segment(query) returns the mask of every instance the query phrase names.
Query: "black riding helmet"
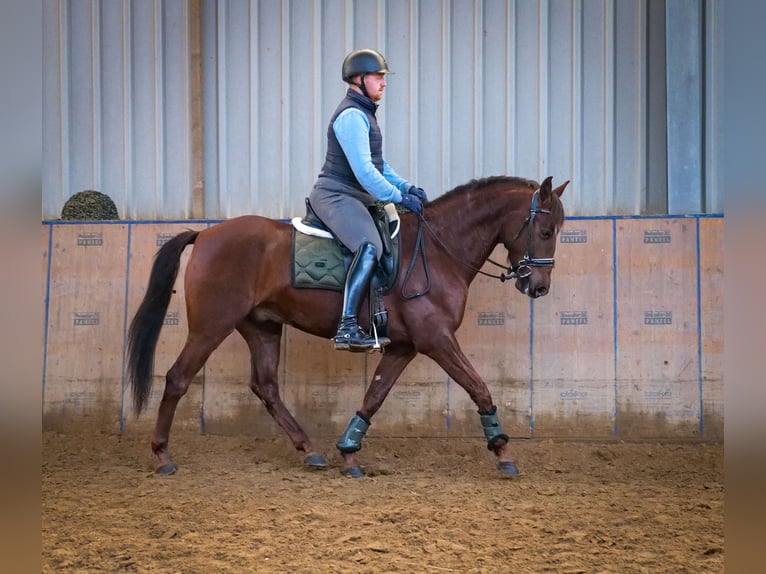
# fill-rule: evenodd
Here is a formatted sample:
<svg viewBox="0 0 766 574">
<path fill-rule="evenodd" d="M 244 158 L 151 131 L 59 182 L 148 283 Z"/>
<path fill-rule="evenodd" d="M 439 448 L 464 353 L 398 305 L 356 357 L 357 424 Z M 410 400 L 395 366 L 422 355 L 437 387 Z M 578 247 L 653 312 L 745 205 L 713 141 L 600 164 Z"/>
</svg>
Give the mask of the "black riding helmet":
<svg viewBox="0 0 766 574">
<path fill-rule="evenodd" d="M 369 73 L 392 73 L 388 68 L 387 63 L 383 55 L 372 49 L 360 49 L 351 52 L 345 57 L 342 67 L 342 77 L 343 81 L 349 83 L 352 77 L 358 75 L 362 76 L 360 84 L 357 84 L 365 95 L 369 97 L 364 82 L 364 76 Z"/>
</svg>

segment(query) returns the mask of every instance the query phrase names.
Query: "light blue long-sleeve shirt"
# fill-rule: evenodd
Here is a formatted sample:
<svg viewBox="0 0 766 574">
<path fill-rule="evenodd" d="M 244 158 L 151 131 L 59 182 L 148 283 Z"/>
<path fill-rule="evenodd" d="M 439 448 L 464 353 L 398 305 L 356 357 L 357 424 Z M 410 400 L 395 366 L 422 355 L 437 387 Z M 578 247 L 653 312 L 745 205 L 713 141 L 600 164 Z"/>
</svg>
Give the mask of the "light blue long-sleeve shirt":
<svg viewBox="0 0 766 574">
<path fill-rule="evenodd" d="M 356 178 L 366 191 L 378 200 L 386 202 L 401 203 L 402 193 L 407 192 L 412 184 L 400 176 L 383 159 L 383 173 L 379 172 L 372 162 L 369 140 L 370 124 L 365 114 L 361 110 L 351 107 L 341 112 L 333 123 L 333 131 L 342 149 Z"/>
</svg>

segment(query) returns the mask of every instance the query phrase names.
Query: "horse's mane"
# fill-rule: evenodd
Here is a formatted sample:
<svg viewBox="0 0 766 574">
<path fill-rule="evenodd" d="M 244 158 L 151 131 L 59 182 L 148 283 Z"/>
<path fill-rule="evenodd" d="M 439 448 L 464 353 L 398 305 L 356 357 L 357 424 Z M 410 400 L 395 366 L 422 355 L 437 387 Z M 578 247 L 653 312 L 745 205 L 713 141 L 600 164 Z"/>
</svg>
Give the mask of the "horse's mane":
<svg viewBox="0 0 766 574">
<path fill-rule="evenodd" d="M 437 204 L 463 194 L 477 191 L 481 189 L 490 187 L 494 184 L 503 184 L 507 187 L 515 187 L 534 189 L 540 188 L 539 184 L 535 181 L 519 177 L 507 176 L 494 176 L 476 179 L 460 185 L 447 192 L 433 201 L 432 204 Z"/>
<path fill-rule="evenodd" d="M 535 190 L 539 189 L 540 185 L 537 181 L 520 177 L 501 175 L 475 179 L 456 187 L 429 203 L 429 205 L 438 205 L 444 202 L 448 202 L 461 195 L 473 192 L 477 192 L 494 187 L 494 184 L 501 184 L 506 188 L 508 187 Z M 552 195 L 551 215 L 559 227 L 564 222 L 564 209 L 559 197 L 555 194 Z"/>
</svg>

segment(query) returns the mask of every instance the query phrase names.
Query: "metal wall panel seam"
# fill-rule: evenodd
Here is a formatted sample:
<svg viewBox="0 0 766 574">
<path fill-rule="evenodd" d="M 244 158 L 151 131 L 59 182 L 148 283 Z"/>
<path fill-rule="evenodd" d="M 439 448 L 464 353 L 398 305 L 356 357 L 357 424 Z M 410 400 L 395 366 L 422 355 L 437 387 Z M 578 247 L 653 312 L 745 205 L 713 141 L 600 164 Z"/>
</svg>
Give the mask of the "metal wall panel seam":
<svg viewBox="0 0 766 574">
<path fill-rule="evenodd" d="M 645 152 L 647 161 L 642 167 L 645 173 L 646 189 L 642 200 L 642 208 L 640 212 L 647 213 L 667 212 L 667 149 L 666 108 L 667 104 L 666 75 L 664 69 L 666 60 L 665 15 L 664 2 L 648 2 L 646 11 L 647 61 L 647 94 L 646 107 L 647 111 L 646 134 L 647 139 Z"/>
<path fill-rule="evenodd" d="M 483 155 L 483 112 L 481 103 L 484 95 L 483 84 L 484 53 L 483 48 L 483 0 L 474 0 L 473 54 L 473 60 L 477 63 L 474 67 L 474 99 L 473 112 L 474 134 L 474 147 L 472 177 L 480 177 L 484 176 Z"/>
<path fill-rule="evenodd" d="M 534 393 L 535 389 L 534 378 L 534 300 L 530 298 L 528 303 L 530 311 L 529 326 L 529 390 L 530 394 L 529 411 L 529 425 L 530 437 L 534 439 L 535 433 L 535 408 Z"/>
<path fill-rule="evenodd" d="M 200 434 L 205 434 L 205 426 L 206 422 L 205 417 L 206 391 L 207 382 L 206 381 L 206 376 L 207 360 L 200 370 L 202 379 L 201 384 L 201 396 L 200 400 L 199 423 Z M 207 229 L 216 223 L 214 222 L 208 222 Z"/>
<path fill-rule="evenodd" d="M 153 11 L 154 71 L 153 77 L 154 81 L 154 114 L 155 164 L 155 171 L 154 175 L 156 189 L 154 199 L 155 217 L 165 212 L 165 205 L 164 198 L 166 189 L 165 172 L 165 164 L 166 160 L 164 131 L 165 125 L 164 85 L 165 72 L 163 62 L 163 26 L 164 20 L 162 11 L 163 3 L 155 2 Z"/>
<path fill-rule="evenodd" d="M 251 210 L 259 206 L 257 191 L 259 187 L 260 161 L 260 123 L 259 104 L 260 84 L 259 48 L 258 43 L 260 19 L 258 9 L 258 0 L 250 0 L 249 7 L 249 28 L 248 39 L 249 77 L 248 87 L 249 91 L 248 97 L 249 101 L 249 171 L 248 178 L 249 182 L 248 201 Z M 232 191 L 227 189 L 227 197 Z M 227 217 L 232 215 L 227 212 Z"/>
<path fill-rule="evenodd" d="M 451 22 L 451 3 L 442 5 L 441 17 L 442 25 L 441 45 L 442 59 L 442 84 L 441 88 L 442 102 L 442 158 L 441 173 L 442 181 L 439 187 L 444 190 L 451 189 L 450 167 L 451 161 L 450 152 L 451 132 L 449 119 L 451 115 L 451 61 L 450 54 L 451 36 L 450 32 Z"/>
<path fill-rule="evenodd" d="M 613 290 L 612 294 L 613 298 L 613 389 L 614 395 L 613 418 L 613 433 L 616 437 L 619 433 L 618 420 L 617 416 L 619 407 L 618 400 L 618 354 L 619 350 L 618 329 L 618 316 L 619 312 L 618 305 L 618 300 L 617 247 L 617 219 L 612 219 L 612 264 Z"/>
<path fill-rule="evenodd" d="M 217 137 L 216 146 L 218 154 L 216 172 L 218 188 L 218 210 L 215 216 L 225 218 L 230 216 L 231 204 L 229 197 L 227 170 L 228 158 L 228 126 L 227 101 L 228 97 L 227 80 L 227 44 L 228 43 L 226 1 L 218 1 L 216 6 L 217 28 L 217 43 L 216 47 L 217 65 L 215 88 L 217 92 Z"/>
<path fill-rule="evenodd" d="M 163 3 L 164 15 L 162 29 L 164 49 L 163 67 L 166 87 L 163 102 L 164 127 L 163 131 L 164 153 L 163 165 L 167 168 L 164 173 L 163 217 L 169 213 L 178 214 L 183 217 L 188 217 L 193 209 L 192 158 L 192 137 L 191 58 L 190 6 L 188 2 L 181 3 Z"/>
<path fill-rule="evenodd" d="M 123 217 L 134 217 L 132 186 L 133 188 L 133 164 L 132 141 L 133 137 L 132 120 L 132 67 L 131 56 L 132 52 L 131 33 L 132 20 L 131 15 L 131 6 L 129 0 L 123 0 L 122 9 L 122 46 L 123 50 L 121 63 L 123 83 L 122 89 L 123 127 L 123 140 L 122 144 L 124 197 L 123 204 Z"/>
<path fill-rule="evenodd" d="M 184 3 L 183 20 L 183 40 L 180 51 L 183 55 L 183 70 L 184 84 L 183 97 L 184 107 L 182 116 L 184 122 L 182 127 L 187 140 L 184 145 L 184 168 L 181 188 L 182 206 L 182 213 L 187 217 L 194 214 L 194 193 L 196 184 L 193 172 L 196 160 L 194 148 L 195 144 L 194 123 L 194 100 L 192 92 L 194 88 L 192 42 L 193 44 L 192 15 L 195 13 L 190 3 Z"/>
<path fill-rule="evenodd" d="M 568 209 L 574 209 L 574 206 L 578 205 L 582 187 L 583 156 L 582 151 L 584 145 L 582 123 L 582 61 L 583 57 L 582 36 L 582 0 L 573 0 L 571 5 L 572 39 L 571 51 L 572 55 L 572 69 L 571 73 L 572 89 L 571 88 L 572 98 L 570 115 L 572 123 L 570 127 L 570 147 L 572 172 L 571 176 L 572 188 L 565 198 L 565 204 Z"/>
<path fill-rule="evenodd" d="M 205 371 L 206 365 L 203 365 L 202 371 L 202 376 L 201 395 L 199 413 L 198 421 L 200 434 L 205 434 L 205 412 L 204 408 L 205 402 L 205 391 L 206 387 L 205 382 Z"/>
<path fill-rule="evenodd" d="M 60 149 L 61 167 L 60 182 L 61 202 L 66 201 L 70 195 L 70 147 L 69 143 L 70 137 L 69 106 L 69 49 L 68 4 L 64 2 L 58 2 L 59 12 L 59 65 L 60 99 L 59 119 L 60 123 Z"/>
<path fill-rule="evenodd" d="M 202 156 L 203 168 L 203 217 L 209 217 L 214 213 L 218 217 L 220 209 L 218 181 L 218 153 L 217 146 L 219 126 L 217 114 L 218 75 L 217 64 L 218 56 L 216 52 L 218 23 L 216 17 L 216 0 L 202 0 L 202 77 L 201 88 L 202 92 L 203 150 Z"/>
<path fill-rule="evenodd" d="M 371 47 L 383 54 L 385 59 L 387 52 L 386 40 L 385 11 L 381 0 L 374 0 L 375 26 L 375 38 L 374 45 L 369 46 L 369 41 L 365 39 L 364 45 L 356 45 L 355 48 L 360 48 Z M 384 135 L 388 132 L 387 106 L 384 105 L 379 107 L 376 113 L 377 120 Z M 387 148 L 387 143 L 383 145 Z"/>
<path fill-rule="evenodd" d="M 516 57 L 516 28 L 515 24 L 516 8 L 516 0 L 509 0 L 506 10 L 506 28 L 507 32 L 506 39 L 506 92 L 509 96 L 506 100 L 506 116 L 508 124 L 505 131 L 506 137 L 506 173 L 517 176 L 516 149 L 517 134 L 516 115 L 516 73 L 515 69 Z"/>
<path fill-rule="evenodd" d="M 188 27 L 189 79 L 189 134 L 190 140 L 189 151 L 190 155 L 189 166 L 190 190 L 187 217 L 205 217 L 205 202 L 207 191 L 205 183 L 206 163 L 206 138 L 207 122 L 206 83 L 205 85 L 207 58 L 206 36 L 210 30 L 205 26 L 206 9 L 204 0 L 191 0 L 189 7 Z"/>
<path fill-rule="evenodd" d="M 647 58 L 648 48 L 647 31 L 645 27 L 642 34 L 641 28 L 636 35 L 636 61 L 635 72 L 639 95 L 639 101 L 637 107 L 635 121 L 635 133 L 638 140 L 636 148 L 635 166 L 637 166 L 635 188 L 633 192 L 633 213 L 641 213 L 643 199 L 646 195 L 646 170 L 641 167 L 646 165 L 647 159 L 647 121 L 646 104 L 648 98 L 647 75 L 645 71 L 648 66 Z M 648 20 L 646 5 L 646 0 L 637 0 L 635 4 L 636 18 L 640 29 L 642 24 L 646 27 Z M 614 193 L 618 193 L 615 185 Z"/>
<path fill-rule="evenodd" d="M 353 24 L 354 20 L 353 0 L 344 0 L 343 11 L 344 56 L 348 54 L 354 47 L 354 28 Z M 322 122 L 328 122 L 333 112 L 330 112 L 330 116 L 326 118 L 322 118 Z M 329 130 L 329 125 L 325 128 Z M 336 108 L 330 108 L 333 110 Z"/>
<path fill-rule="evenodd" d="M 94 96 L 93 89 L 93 48 L 92 3 L 88 0 L 84 2 L 67 2 L 67 10 L 62 38 L 66 38 L 66 58 L 63 72 L 66 77 L 67 106 L 63 110 L 67 120 L 68 130 L 65 134 L 68 169 L 65 175 L 69 188 L 76 191 L 90 186 L 93 170 L 93 110 L 95 103 L 90 99 Z"/>
<path fill-rule="evenodd" d="M 605 0 L 604 5 L 603 20 L 604 24 L 603 37 L 603 103 L 603 189 L 602 206 L 610 205 L 610 211 L 613 206 L 615 189 L 614 153 L 615 131 L 615 98 L 614 94 L 615 88 L 615 60 L 614 56 L 615 44 L 614 38 L 615 20 L 612 0 Z"/>
<path fill-rule="evenodd" d="M 93 109 L 95 104 L 92 100 L 94 95 L 93 91 L 92 62 L 93 58 L 92 29 L 92 4 L 90 0 L 85 0 L 80 2 L 68 2 L 69 10 L 67 20 L 68 50 L 68 66 L 66 71 L 68 78 L 69 105 L 67 111 L 70 126 L 68 155 L 70 163 L 69 179 L 72 192 L 91 187 L 93 168 Z"/>
<path fill-rule="evenodd" d="M 354 47 L 354 0 L 345 0 L 344 5 L 344 24 L 345 54 L 348 54 Z"/>
<path fill-rule="evenodd" d="M 126 384 L 126 360 L 128 336 L 128 313 L 129 303 L 130 281 L 132 234 L 133 224 L 128 221 L 127 230 L 127 241 L 126 256 L 125 279 L 124 283 L 125 289 L 123 307 L 123 347 L 120 391 L 119 412 L 119 433 L 123 435 L 124 429 L 125 416 L 124 409 L 124 399 Z"/>
<path fill-rule="evenodd" d="M 408 178 L 416 182 L 420 181 L 419 158 L 419 148 L 417 144 L 419 137 L 419 124 L 416 120 L 417 116 L 419 93 L 417 84 L 419 53 L 418 35 L 420 17 L 419 2 L 410 2 L 409 7 L 410 14 L 409 41 L 409 76 L 407 80 L 409 84 L 409 123 L 410 155 L 408 169 Z M 430 199 L 435 199 L 435 193 Z"/>
<path fill-rule="evenodd" d="M 666 109 L 667 119 L 666 136 L 668 144 L 667 191 L 667 212 L 684 213 L 702 210 L 701 195 L 703 188 L 702 159 L 701 155 L 704 144 L 702 137 L 702 67 L 702 29 L 700 4 L 698 0 L 678 0 L 666 3 L 666 39 L 667 43 L 666 60 L 667 102 Z"/>
<path fill-rule="evenodd" d="M 42 167 L 42 217 L 48 217 L 53 210 L 51 204 L 53 199 L 58 206 L 58 198 L 52 197 L 60 190 L 61 172 L 60 141 L 61 137 L 60 128 L 60 60 L 58 52 L 60 43 L 58 2 L 54 0 L 44 0 L 42 30 L 43 38 L 42 113 L 42 152 L 44 160 Z"/>
<path fill-rule="evenodd" d="M 50 294 L 51 278 L 52 256 L 52 245 L 53 225 L 48 225 L 48 243 L 47 243 L 48 257 L 46 269 L 44 308 L 43 340 L 42 373 L 42 386 L 41 397 L 42 401 L 41 408 L 44 413 L 45 399 L 45 393 L 47 374 L 47 365 L 50 312 Z"/>
<path fill-rule="evenodd" d="M 708 212 L 715 211 L 718 205 L 719 191 L 719 175 L 717 159 L 720 155 L 718 149 L 719 117 L 718 113 L 719 91 L 720 47 L 717 40 L 721 35 L 719 23 L 720 17 L 719 3 L 715 0 L 706 0 L 704 18 L 706 35 L 704 39 L 705 53 L 705 60 L 703 72 L 705 83 L 704 93 L 705 97 L 705 120 L 703 124 L 704 150 L 703 188 L 704 194 L 701 210 Z"/>
<path fill-rule="evenodd" d="M 90 30 L 91 38 L 91 82 L 93 107 L 92 112 L 92 133 L 91 137 L 92 147 L 92 169 L 91 173 L 92 189 L 97 190 L 103 190 L 102 175 L 102 152 L 104 143 L 102 136 L 102 93 L 101 60 L 100 56 L 102 51 L 100 32 L 101 27 L 100 4 L 99 0 L 91 0 L 91 26 Z"/>
<path fill-rule="evenodd" d="M 281 59 L 282 63 L 281 74 L 282 105 L 281 112 L 282 127 L 281 142 L 281 166 L 282 164 L 281 190 L 277 190 L 279 194 L 279 212 L 282 217 L 289 216 L 286 198 L 289 194 L 291 181 L 290 156 L 291 122 L 290 111 L 292 107 L 292 95 L 289 69 L 290 71 L 290 0 L 282 0 L 281 23 L 281 40 L 282 52 Z"/>
<path fill-rule="evenodd" d="M 313 169 L 317 170 L 321 164 L 322 160 L 321 154 L 322 144 L 322 106 L 323 80 L 321 60 L 323 33 L 323 29 L 321 25 L 323 14 L 322 9 L 323 3 L 315 0 L 314 5 L 314 21 L 320 24 L 315 28 L 312 45 L 312 68 L 313 72 L 312 82 L 314 86 L 313 92 L 316 96 L 311 98 L 312 110 L 311 141 L 315 143 L 311 147 L 311 165 Z M 310 193 L 310 188 L 305 193 Z M 301 208 L 301 204 L 299 204 L 299 211 Z"/>
<path fill-rule="evenodd" d="M 549 52 L 549 43 L 550 23 L 549 12 L 550 8 L 548 0 L 538 0 L 538 51 L 539 55 L 538 74 L 538 91 L 541 104 L 538 116 L 538 157 L 536 178 L 541 181 L 550 174 L 549 161 L 550 152 L 549 145 L 550 109 L 551 105 L 549 79 L 549 67 L 550 63 Z"/>
<path fill-rule="evenodd" d="M 376 42 L 379 47 L 379 51 L 384 55 L 388 53 L 386 41 L 387 20 L 386 17 L 386 0 L 376 0 L 375 5 L 376 19 L 377 23 L 376 30 Z"/>
<path fill-rule="evenodd" d="M 701 299 L 702 295 L 701 290 L 701 247 L 700 224 L 700 218 L 695 218 L 696 236 L 696 280 L 697 286 L 696 292 L 697 332 L 698 389 L 699 399 L 699 417 L 698 430 L 700 439 L 704 437 L 704 385 L 702 359 L 703 358 L 702 345 L 702 306 Z"/>
</svg>

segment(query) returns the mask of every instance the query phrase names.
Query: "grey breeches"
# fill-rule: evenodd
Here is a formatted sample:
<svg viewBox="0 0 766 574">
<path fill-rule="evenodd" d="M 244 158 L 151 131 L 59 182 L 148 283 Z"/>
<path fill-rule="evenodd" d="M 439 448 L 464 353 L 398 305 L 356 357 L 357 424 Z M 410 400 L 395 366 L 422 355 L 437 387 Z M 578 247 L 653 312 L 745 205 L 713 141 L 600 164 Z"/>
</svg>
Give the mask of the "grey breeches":
<svg viewBox="0 0 766 574">
<path fill-rule="evenodd" d="M 378 230 L 363 201 L 350 194 L 315 187 L 310 194 L 310 203 L 316 213 L 350 251 L 355 252 L 363 243 L 368 242 L 375 246 L 378 259 L 380 259 L 383 249 Z"/>
</svg>

